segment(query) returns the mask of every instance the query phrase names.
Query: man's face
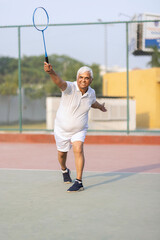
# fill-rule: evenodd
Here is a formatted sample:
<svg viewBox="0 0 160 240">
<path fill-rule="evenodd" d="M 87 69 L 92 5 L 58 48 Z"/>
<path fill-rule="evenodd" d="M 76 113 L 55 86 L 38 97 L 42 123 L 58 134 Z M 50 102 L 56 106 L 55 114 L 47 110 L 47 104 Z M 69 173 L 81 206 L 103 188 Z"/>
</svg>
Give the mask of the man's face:
<svg viewBox="0 0 160 240">
<path fill-rule="evenodd" d="M 84 72 L 86 73 L 79 74 L 77 80 L 77 84 L 81 92 L 82 91 L 87 91 L 88 90 L 88 86 L 91 84 L 92 80 L 91 75 L 90 77 L 90 72 Z"/>
</svg>

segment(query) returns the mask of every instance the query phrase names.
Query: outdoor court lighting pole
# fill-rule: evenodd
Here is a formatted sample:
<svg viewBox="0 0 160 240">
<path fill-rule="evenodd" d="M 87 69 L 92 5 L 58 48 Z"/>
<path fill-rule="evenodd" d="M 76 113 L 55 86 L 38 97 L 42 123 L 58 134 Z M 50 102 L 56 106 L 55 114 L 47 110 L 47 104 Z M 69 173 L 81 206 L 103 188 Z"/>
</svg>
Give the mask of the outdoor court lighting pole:
<svg viewBox="0 0 160 240">
<path fill-rule="evenodd" d="M 129 103 L 129 46 L 128 48 L 129 44 L 129 29 L 128 22 L 126 22 L 126 72 L 127 84 L 126 82 L 127 90 L 126 88 L 127 96 L 127 110 L 126 108 L 127 116 L 127 132 L 128 136 L 130 132 L 130 128 L 129 124 L 130 120 L 129 115 L 130 110 L 129 106 L 130 108 Z M 131 18 L 131 17 L 125 14 L 121 13 L 118 15 L 120 16 L 122 15 L 129 18 L 130 20 Z"/>
<path fill-rule="evenodd" d="M 18 79 L 19 95 L 19 131 L 21 134 L 22 130 L 22 100 L 21 85 L 21 28 L 19 25 L 18 30 Z"/>
<path fill-rule="evenodd" d="M 129 29 L 128 22 L 126 22 L 126 64 L 127 72 L 126 70 L 127 76 L 126 75 L 127 79 L 127 134 L 131 133 L 130 132 L 130 130 L 129 121 L 130 121 L 129 116 L 129 110 L 130 112 L 129 105 L 129 46 L 128 48 L 129 42 Z M 119 17 L 122 16 L 129 18 L 130 21 L 132 19 L 131 16 L 128 15 L 124 13 L 119 13 Z"/>
<path fill-rule="evenodd" d="M 107 26 L 108 25 L 104 24 L 104 58 L 105 72 L 107 72 L 107 64 L 108 66 L 107 59 Z M 102 19 L 98 19 L 99 22 L 102 22 Z"/>
<path fill-rule="evenodd" d="M 108 66 L 107 57 L 107 26 L 105 23 L 104 28 L 104 49 L 105 55 L 104 53 L 105 63 L 105 69 L 107 73 L 107 64 Z"/>
<path fill-rule="evenodd" d="M 132 17 L 128 15 L 123 13 L 119 13 L 118 15 L 119 17 L 122 16 L 128 17 L 130 20 Z"/>
</svg>

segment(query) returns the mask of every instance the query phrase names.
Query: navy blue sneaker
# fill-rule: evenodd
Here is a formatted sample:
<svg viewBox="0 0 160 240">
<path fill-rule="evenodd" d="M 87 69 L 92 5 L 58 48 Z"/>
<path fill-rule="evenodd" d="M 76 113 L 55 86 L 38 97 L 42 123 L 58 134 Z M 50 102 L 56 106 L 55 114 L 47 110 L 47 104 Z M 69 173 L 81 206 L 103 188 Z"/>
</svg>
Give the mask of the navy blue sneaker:
<svg viewBox="0 0 160 240">
<path fill-rule="evenodd" d="M 64 183 L 69 184 L 67 183 L 72 183 L 72 180 L 70 176 L 70 171 L 71 170 L 67 169 L 64 171 L 62 170 L 63 177 Z"/>
<path fill-rule="evenodd" d="M 75 180 L 75 183 L 66 191 L 69 192 L 74 192 L 83 191 L 84 189 L 82 182 L 81 182 L 77 180 Z"/>
</svg>

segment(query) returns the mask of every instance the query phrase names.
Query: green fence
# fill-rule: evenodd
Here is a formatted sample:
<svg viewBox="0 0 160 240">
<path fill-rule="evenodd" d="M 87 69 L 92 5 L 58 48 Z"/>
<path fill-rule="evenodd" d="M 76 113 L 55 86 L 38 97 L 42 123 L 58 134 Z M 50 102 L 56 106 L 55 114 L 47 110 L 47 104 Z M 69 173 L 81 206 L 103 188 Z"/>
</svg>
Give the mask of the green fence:
<svg viewBox="0 0 160 240">
<path fill-rule="evenodd" d="M 156 21 L 155 29 L 154 28 L 155 21 L 146 21 L 106 22 L 101 21 L 89 23 L 51 24 L 45 33 L 47 50 L 49 56 L 50 62 L 58 73 L 66 80 L 71 81 L 75 78 L 77 69 L 84 64 L 92 67 L 95 77 L 93 85 L 96 89 L 102 88 L 97 94 L 100 102 L 105 101 L 108 111 L 103 115 L 96 110 L 91 110 L 89 117 L 89 132 L 106 132 L 135 133 L 139 132 L 160 134 L 160 70 L 159 62 L 154 62 L 155 58 L 159 61 L 160 36 L 156 41 L 158 48 L 152 49 L 155 43 L 155 38 L 151 39 L 148 32 L 153 32 L 156 28 L 159 35 L 160 33 L 160 20 Z M 53 124 L 56 112 L 59 102 L 58 92 L 53 86 L 48 76 L 43 70 L 44 52 L 42 38 L 41 34 L 31 25 L 23 25 L 19 26 L 0 26 L 1 39 L 0 62 L 1 60 L 0 73 L 0 131 L 16 131 L 20 132 L 29 131 L 53 131 Z M 70 79 L 70 71 L 72 71 L 73 79 Z M 143 38 L 145 34 L 148 35 L 148 39 Z"/>
</svg>

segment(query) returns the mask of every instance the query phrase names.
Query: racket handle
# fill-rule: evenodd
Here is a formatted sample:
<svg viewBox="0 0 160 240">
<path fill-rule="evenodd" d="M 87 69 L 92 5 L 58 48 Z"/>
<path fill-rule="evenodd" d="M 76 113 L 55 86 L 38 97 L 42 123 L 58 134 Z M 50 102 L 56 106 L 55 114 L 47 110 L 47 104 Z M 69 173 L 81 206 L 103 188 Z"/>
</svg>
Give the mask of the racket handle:
<svg viewBox="0 0 160 240">
<path fill-rule="evenodd" d="M 45 57 L 45 60 L 48 64 L 49 62 L 49 61 L 48 57 Z"/>
</svg>

